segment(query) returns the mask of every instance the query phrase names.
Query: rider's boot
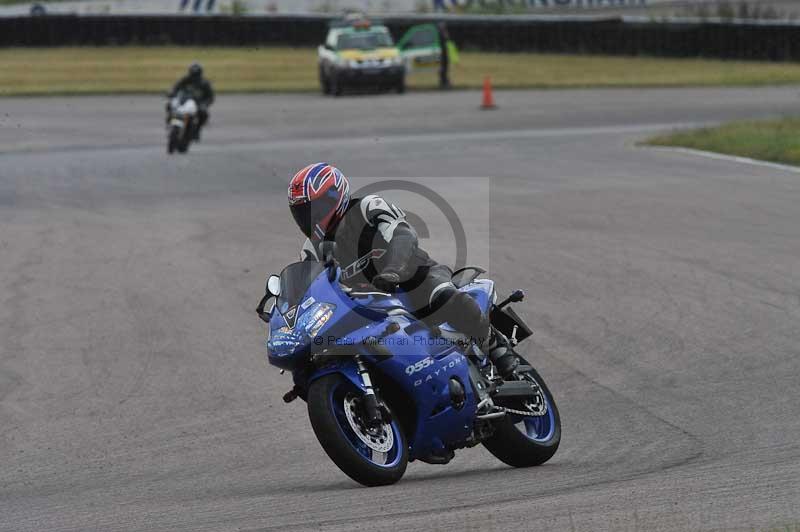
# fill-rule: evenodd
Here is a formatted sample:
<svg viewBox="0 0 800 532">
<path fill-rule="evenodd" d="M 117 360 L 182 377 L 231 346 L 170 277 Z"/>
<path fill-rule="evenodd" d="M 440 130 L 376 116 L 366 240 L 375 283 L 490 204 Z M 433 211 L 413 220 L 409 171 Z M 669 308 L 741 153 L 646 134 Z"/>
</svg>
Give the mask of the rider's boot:
<svg viewBox="0 0 800 532">
<path fill-rule="evenodd" d="M 473 338 L 482 351 L 488 355 L 500 374 L 504 378 L 508 377 L 519 364 L 519 359 L 514 352 L 508 339 L 491 325 L 489 318 L 483 312 L 473 298 L 462 292 L 458 292 L 454 288 L 450 291 L 442 290 L 438 306 L 434 300 L 434 306 L 440 309 L 442 320 L 451 324 L 460 332 L 467 334 L 475 334 L 476 330 L 479 334 Z"/>
<path fill-rule="evenodd" d="M 514 352 L 508 339 L 503 334 L 492 327 L 488 339 L 482 344 L 481 348 L 490 358 L 502 377 L 506 378 L 510 376 L 520 363 L 519 357 Z"/>
</svg>

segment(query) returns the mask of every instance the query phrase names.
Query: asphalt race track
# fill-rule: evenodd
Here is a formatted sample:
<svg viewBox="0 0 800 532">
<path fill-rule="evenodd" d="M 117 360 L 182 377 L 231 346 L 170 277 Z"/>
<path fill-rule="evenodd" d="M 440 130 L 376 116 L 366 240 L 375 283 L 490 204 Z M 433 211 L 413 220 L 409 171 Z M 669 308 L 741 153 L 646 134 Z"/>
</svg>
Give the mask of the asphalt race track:
<svg viewBox="0 0 800 532">
<path fill-rule="evenodd" d="M 212 124 L 189 156 L 166 156 L 161 99 L 146 96 L 0 100 L 0 531 L 271 530 L 762 530 L 800 526 L 800 174 L 780 169 L 635 146 L 637 139 L 674 126 L 782 114 L 800 107 L 797 89 L 737 89 L 498 92 L 496 112 L 480 112 L 478 92 L 432 93 L 327 99 L 316 95 L 222 96 L 212 111 Z M 460 452 L 447 467 L 412 463 L 402 483 L 381 489 L 363 489 L 341 474 L 320 448 L 309 426 L 304 403 L 282 404 L 291 380 L 264 363 L 263 328 L 253 311 L 267 276 L 296 258 L 300 241 L 285 204 L 286 181 L 294 170 L 316 160 L 331 160 L 352 176 L 355 188 L 375 178 L 418 178 L 446 193 L 449 202 L 487 221 L 465 223 L 491 254 L 488 267 L 502 289 L 524 288 L 529 296 L 518 308 L 537 332 L 525 350 L 555 392 L 563 420 L 563 445 L 552 461 L 539 468 L 514 471 L 478 447 Z M 446 261 L 447 240 L 433 223 L 425 247 Z"/>
</svg>

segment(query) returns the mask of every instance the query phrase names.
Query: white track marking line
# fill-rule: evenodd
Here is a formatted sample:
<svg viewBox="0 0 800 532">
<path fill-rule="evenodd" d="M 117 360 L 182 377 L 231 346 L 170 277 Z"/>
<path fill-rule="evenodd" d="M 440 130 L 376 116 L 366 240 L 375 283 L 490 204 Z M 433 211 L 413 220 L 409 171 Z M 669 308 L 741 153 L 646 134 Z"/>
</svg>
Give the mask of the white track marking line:
<svg viewBox="0 0 800 532">
<path fill-rule="evenodd" d="M 298 139 L 283 141 L 248 143 L 239 144 L 238 147 L 272 148 L 286 144 L 295 145 L 308 143 L 334 145 L 389 142 L 414 142 L 476 140 L 495 140 L 556 137 L 647 132 L 668 129 L 683 129 L 701 126 L 705 124 L 690 122 L 692 123 L 654 123 L 634 125 L 574 127 L 559 128 L 520 129 L 430 133 L 377 135 L 361 137 L 318 139 Z"/>
<path fill-rule="evenodd" d="M 720 153 L 689 148 L 677 147 L 655 146 L 645 146 L 647 148 L 659 151 L 681 153 L 730 162 L 781 170 L 800 174 L 800 167 L 750 158 L 746 157 L 729 155 Z"/>
<path fill-rule="evenodd" d="M 194 149 L 197 153 L 204 154 L 237 151 L 252 151 L 277 150 L 309 147 L 340 147 L 398 143 L 431 142 L 446 142 L 476 140 L 480 141 L 590 136 L 616 134 L 642 133 L 673 129 L 686 129 L 708 125 L 708 123 L 690 122 L 675 122 L 671 123 L 650 123 L 631 125 L 565 127 L 468 131 L 457 131 L 408 134 L 409 133 L 393 133 L 351 137 L 323 138 L 296 138 L 267 140 L 255 142 L 243 142 L 232 139 L 222 143 L 214 143 L 202 144 Z M 140 151 L 144 150 L 151 151 L 156 144 L 134 146 L 117 145 L 109 146 L 67 146 L 39 147 L 28 149 L 18 147 L 0 148 L 1 154 L 36 154 L 58 152 Z"/>
</svg>

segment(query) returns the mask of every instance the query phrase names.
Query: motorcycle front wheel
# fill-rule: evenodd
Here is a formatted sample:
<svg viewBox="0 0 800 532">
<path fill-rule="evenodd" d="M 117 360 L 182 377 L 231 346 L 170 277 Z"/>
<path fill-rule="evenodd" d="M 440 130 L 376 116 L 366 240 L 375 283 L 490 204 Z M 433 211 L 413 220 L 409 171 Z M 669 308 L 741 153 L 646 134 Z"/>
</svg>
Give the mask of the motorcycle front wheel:
<svg viewBox="0 0 800 532">
<path fill-rule="evenodd" d="M 179 126 L 172 126 L 169 131 L 167 149 L 167 154 L 173 154 L 178 147 L 181 132 Z"/>
<path fill-rule="evenodd" d="M 307 398 L 309 418 L 317 439 L 331 460 L 350 478 L 366 486 L 378 486 L 396 483 L 404 474 L 408 461 L 408 443 L 398 422 L 394 418 L 373 429 L 367 428 L 362 403 L 364 393 L 341 374 L 329 374 L 315 381 L 310 386 Z"/>
<path fill-rule="evenodd" d="M 555 454 L 559 446 L 561 437 L 561 424 L 558 410 L 552 395 L 542 377 L 532 368 L 518 375 L 517 379 L 533 382 L 538 386 L 540 392 L 534 400 L 517 401 L 513 404 L 501 405 L 519 412 L 525 412 L 530 415 L 509 412 L 505 417 L 495 422 L 495 433 L 482 443 L 490 453 L 503 462 L 514 467 L 529 467 L 543 464 Z M 523 359 L 522 364 L 528 365 Z"/>
<path fill-rule="evenodd" d="M 177 147 L 178 152 L 184 154 L 188 152 L 191 139 L 189 131 L 184 131 L 178 142 Z"/>
</svg>

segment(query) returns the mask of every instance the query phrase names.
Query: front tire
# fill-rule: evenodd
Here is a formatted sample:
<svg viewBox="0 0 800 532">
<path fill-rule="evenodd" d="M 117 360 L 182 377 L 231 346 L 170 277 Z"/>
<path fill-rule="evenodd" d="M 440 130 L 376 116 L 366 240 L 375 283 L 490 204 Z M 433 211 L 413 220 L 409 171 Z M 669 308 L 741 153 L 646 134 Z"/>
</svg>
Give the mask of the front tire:
<svg viewBox="0 0 800 532">
<path fill-rule="evenodd" d="M 501 461 L 513 467 L 529 467 L 543 464 L 555 454 L 560 444 L 561 432 L 560 416 L 554 399 L 546 384 L 536 370 L 532 369 L 525 374 L 527 379 L 535 381 L 541 389 L 547 409 L 546 415 L 533 417 L 508 414 L 496 422 L 494 435 L 482 442 L 488 451 Z M 513 405 L 503 405 L 519 410 L 531 409 L 523 403 Z"/>
<path fill-rule="evenodd" d="M 331 460 L 350 478 L 366 486 L 378 486 L 396 483 L 404 474 L 408 461 L 408 444 L 402 429 L 396 419 L 384 424 L 377 433 L 371 434 L 364 427 L 360 403 L 363 393 L 341 374 L 335 373 L 323 377 L 311 383 L 307 398 L 309 416 L 315 435 Z"/>
<path fill-rule="evenodd" d="M 184 154 L 188 152 L 191 139 L 191 132 L 189 126 L 182 131 L 182 135 L 179 137 L 177 145 L 177 151 L 182 154 Z"/>
<path fill-rule="evenodd" d="M 173 154 L 177 148 L 179 143 L 180 133 L 180 128 L 176 126 L 171 126 L 168 138 L 167 153 L 169 154 Z"/>
</svg>

